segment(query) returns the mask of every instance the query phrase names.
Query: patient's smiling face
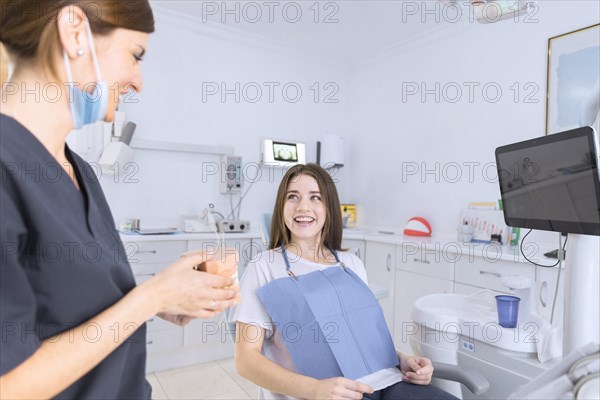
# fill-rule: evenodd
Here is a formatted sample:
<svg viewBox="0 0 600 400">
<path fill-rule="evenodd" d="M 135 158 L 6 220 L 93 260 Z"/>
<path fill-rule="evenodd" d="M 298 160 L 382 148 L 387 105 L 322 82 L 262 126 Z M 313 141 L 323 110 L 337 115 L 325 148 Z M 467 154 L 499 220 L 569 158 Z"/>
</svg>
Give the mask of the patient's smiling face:
<svg viewBox="0 0 600 400">
<path fill-rule="evenodd" d="M 288 186 L 286 194 L 286 198 L 283 212 L 286 225 L 291 232 L 291 240 L 294 242 L 309 242 L 309 244 L 320 243 L 321 237 L 321 233 L 327 217 L 327 211 L 316 179 L 308 175 L 299 175 L 291 180 Z"/>
</svg>

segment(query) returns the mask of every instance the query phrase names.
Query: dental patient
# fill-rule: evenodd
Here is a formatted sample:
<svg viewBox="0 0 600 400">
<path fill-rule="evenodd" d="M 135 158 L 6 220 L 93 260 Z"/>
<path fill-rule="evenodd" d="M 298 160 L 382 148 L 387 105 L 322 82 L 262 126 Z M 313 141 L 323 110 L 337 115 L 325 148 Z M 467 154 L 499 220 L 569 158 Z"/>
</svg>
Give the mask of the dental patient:
<svg viewBox="0 0 600 400">
<path fill-rule="evenodd" d="M 279 187 L 273 213 L 269 250 L 260 254 L 249 263 L 241 282 L 241 301 L 230 317 L 236 323 L 236 364 L 239 374 L 260 386 L 259 399 L 447 399 L 456 398 L 429 384 L 434 370 L 429 359 L 396 353 L 381 309 L 367 285 L 366 271 L 359 258 L 341 249 L 342 223 L 338 194 L 332 177 L 317 164 L 295 165 L 285 174 Z"/>
</svg>

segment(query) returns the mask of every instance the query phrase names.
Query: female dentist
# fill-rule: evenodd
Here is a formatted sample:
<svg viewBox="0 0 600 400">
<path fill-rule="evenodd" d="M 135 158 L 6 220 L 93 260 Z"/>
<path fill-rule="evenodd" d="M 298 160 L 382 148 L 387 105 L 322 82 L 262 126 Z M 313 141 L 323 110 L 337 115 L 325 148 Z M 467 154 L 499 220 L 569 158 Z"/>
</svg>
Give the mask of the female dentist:
<svg viewBox="0 0 600 400">
<path fill-rule="evenodd" d="M 90 166 L 67 147 L 65 139 L 71 130 L 100 120 L 109 121 L 113 119 L 120 94 L 143 89 L 140 63 L 146 50 L 148 34 L 154 31 L 153 15 L 147 0 L 110 1 L 34 0 L 1 1 L 0 40 L 7 50 L 15 68 L 10 81 L 3 85 L 0 120 L 0 161 L 2 177 L 0 184 L 0 273 L 0 314 L 2 333 L 0 357 L 0 398 L 55 398 L 150 399 L 152 390 L 145 378 L 146 340 L 145 321 L 156 314 L 181 325 L 193 318 L 212 318 L 217 313 L 236 304 L 237 289 L 220 289 L 232 285 L 231 279 L 196 271 L 192 268 L 206 259 L 202 254 L 187 254 L 152 279 L 137 287 L 102 190 Z"/>
</svg>

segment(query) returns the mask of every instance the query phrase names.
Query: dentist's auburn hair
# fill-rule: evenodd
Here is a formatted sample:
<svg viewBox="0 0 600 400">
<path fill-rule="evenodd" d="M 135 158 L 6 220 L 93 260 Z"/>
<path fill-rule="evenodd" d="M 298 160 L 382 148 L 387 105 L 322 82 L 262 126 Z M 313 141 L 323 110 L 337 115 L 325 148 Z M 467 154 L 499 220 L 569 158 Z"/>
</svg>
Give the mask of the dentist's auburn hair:
<svg viewBox="0 0 600 400">
<path fill-rule="evenodd" d="M 64 7 L 80 7 L 86 16 L 92 32 L 97 35 L 109 35 L 116 27 L 148 33 L 154 32 L 154 17 L 148 0 L 2 0 L 0 10 L 0 41 L 6 49 L 15 68 L 18 69 L 21 62 L 35 61 L 46 70 L 52 78 L 58 78 L 53 64 L 61 52 L 58 36 L 57 22 L 61 12 L 72 12 L 70 8 Z"/>
<path fill-rule="evenodd" d="M 291 233 L 285 223 L 283 210 L 285 205 L 288 187 L 292 181 L 302 175 L 313 177 L 316 181 L 318 185 L 326 212 L 326 219 L 322 230 L 320 246 L 334 250 L 341 250 L 342 234 L 343 229 L 339 198 L 335 184 L 329 173 L 317 164 L 311 163 L 305 165 L 301 164 L 296 165 L 290 168 L 284 176 L 279 186 L 272 217 L 271 230 L 271 239 L 269 245 L 269 249 L 273 249 L 290 244 L 291 238 Z"/>
</svg>

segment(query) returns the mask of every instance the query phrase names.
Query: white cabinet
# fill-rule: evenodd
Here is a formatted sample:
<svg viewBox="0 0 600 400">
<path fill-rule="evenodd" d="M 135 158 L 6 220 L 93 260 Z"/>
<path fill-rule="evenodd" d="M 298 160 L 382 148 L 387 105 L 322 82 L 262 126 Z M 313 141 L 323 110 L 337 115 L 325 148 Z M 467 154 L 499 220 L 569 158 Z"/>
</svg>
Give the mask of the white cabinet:
<svg viewBox="0 0 600 400">
<path fill-rule="evenodd" d="M 238 262 L 238 276 L 241 277 L 249 261 L 260 252 L 263 251 L 257 240 L 245 239 L 230 239 L 226 238 L 225 243 L 226 253 L 237 252 L 239 257 Z M 197 240 L 189 241 L 187 249 L 190 251 L 198 250 L 207 252 L 209 254 L 216 254 L 219 248 L 219 245 L 216 239 L 211 240 Z"/>
<path fill-rule="evenodd" d="M 416 327 L 412 320 L 411 314 L 415 301 L 426 295 L 440 293 L 453 293 L 453 285 L 454 265 L 443 258 L 439 253 L 421 252 L 414 253 L 413 249 L 398 245 L 396 260 L 394 316 L 394 344 L 399 351 L 408 354 L 413 354 L 408 338 L 416 332 Z"/>
<path fill-rule="evenodd" d="M 146 343 L 147 352 L 152 355 L 163 352 L 172 350 L 181 347 L 183 344 L 183 329 L 178 327 L 172 329 L 152 331 L 148 328 Z M 156 368 L 151 368 L 152 370 L 156 370 Z"/>
<path fill-rule="evenodd" d="M 199 319 L 191 321 L 184 329 L 184 333 L 183 346 L 200 346 L 209 347 L 214 351 L 221 349 L 221 358 L 228 357 L 233 357 L 233 352 L 234 348 L 232 339 L 235 333 L 235 325 L 227 323 L 227 311 L 215 317 L 207 320 Z M 226 254 L 237 252 L 239 257 L 238 262 L 238 275 L 240 278 L 245 270 L 247 263 L 262 249 L 255 241 L 248 239 L 230 239 L 226 238 L 225 242 Z M 218 250 L 219 246 L 216 240 L 196 240 L 188 242 L 188 251 L 200 250 L 212 254 L 216 254 Z"/>
<path fill-rule="evenodd" d="M 471 259 L 467 257 L 462 257 L 456 262 L 455 271 L 455 280 L 457 284 L 462 284 L 481 289 L 490 289 L 497 292 L 508 293 L 514 293 L 514 291 L 502 284 L 502 277 L 518 275 L 526 277 L 535 280 L 535 270 L 533 266 L 521 263 L 506 261 L 491 261 L 481 257 L 475 257 Z"/>
<path fill-rule="evenodd" d="M 342 249 L 346 249 L 354 254 L 364 262 L 365 262 L 365 257 L 366 245 L 364 240 L 354 239 L 342 239 Z"/>
<path fill-rule="evenodd" d="M 557 266 L 551 268 L 538 266 L 536 269 L 536 280 L 538 297 L 537 302 L 537 307 L 538 313 L 549 321 L 551 321 L 552 308 L 556 291 L 556 284 L 559 270 Z M 558 292 L 555 304 L 554 317 L 551 323 L 555 326 L 562 326 L 562 319 L 564 307 L 564 290 L 565 270 L 561 270 Z"/>
<path fill-rule="evenodd" d="M 181 256 L 187 249 L 187 241 L 124 242 L 124 246 L 135 280 L 138 285 L 151 278 L 167 267 Z M 167 352 L 183 345 L 183 329 L 158 317 L 154 316 L 148 320 L 146 324 L 147 330 L 146 345 L 148 354 L 158 354 L 162 352 Z M 147 367 L 151 370 L 159 369 L 152 362 L 152 356 L 148 356 Z"/>
<path fill-rule="evenodd" d="M 393 245 L 368 241 L 366 245 L 365 267 L 367 272 L 369 284 L 375 284 L 389 290 L 389 296 L 385 298 L 380 299 L 379 302 L 383 310 L 388 327 L 393 337 L 394 321 L 394 298 L 395 262 L 396 246 Z"/>
<path fill-rule="evenodd" d="M 543 317 L 550 318 L 558 268 L 536 268 L 528 264 L 503 260 L 491 261 L 483 257 L 444 253 L 443 247 L 435 247 L 436 243 L 394 242 L 353 238 L 342 241 L 342 247 L 352 250 L 364 262 L 370 283 L 386 289 L 390 296 L 379 300 L 397 349 L 408 354 L 412 353 L 408 339 L 416 330 L 411 317 L 414 301 L 429 294 L 444 293 L 472 294 L 483 289 L 490 289 L 497 292 L 511 293 L 510 289 L 502 285 L 502 276 L 521 275 L 535 279 L 538 290 L 538 310 Z M 232 356 L 234 350 L 233 341 L 234 327 L 227 322 L 223 313 L 212 320 L 195 320 L 182 329 L 155 316 L 147 321 L 147 371 L 151 372 L 211 361 Z M 137 283 L 141 283 L 155 275 L 176 260 L 186 251 L 199 250 L 215 253 L 218 243 L 214 235 L 206 234 L 172 236 L 168 238 L 139 238 L 123 237 L 125 249 Z M 225 235 L 226 247 L 237 251 L 240 256 L 238 267 L 239 274 L 243 273 L 247 263 L 263 249 L 260 237 L 247 234 L 236 235 Z M 563 302 L 562 291 L 563 273 L 556 307 L 554 324 L 561 324 Z"/>
<path fill-rule="evenodd" d="M 155 316 L 147 320 L 147 371 L 151 372 L 180 367 L 197 363 L 202 363 L 233 356 L 232 326 L 226 323 L 225 314 L 223 313 L 210 320 L 195 320 L 182 328 Z M 128 237 L 123 237 L 123 244 L 137 284 L 139 284 L 153 277 L 179 258 L 185 251 L 200 250 L 210 253 L 218 250 L 218 244 L 213 235 L 195 235 L 191 236 L 179 235 L 171 238 L 142 237 L 138 240 Z M 238 273 L 242 273 L 248 261 L 260 251 L 259 238 L 246 234 L 239 237 L 226 236 L 225 243 L 227 249 L 235 249 L 240 256 L 238 264 Z"/>
<path fill-rule="evenodd" d="M 380 301 L 397 349 L 408 354 L 413 353 L 408 339 L 416 330 L 411 315 L 415 301 L 426 295 L 441 293 L 453 293 L 470 295 L 485 289 L 499 294 L 504 293 L 511 294 L 515 292 L 502 284 L 502 277 L 518 275 L 535 280 L 538 292 L 537 307 L 540 314 L 550 321 L 558 269 L 536 267 L 516 260 L 491 257 L 496 253 L 491 251 L 483 252 L 479 255 L 463 251 L 446 251 L 456 247 L 446 247 L 443 242 L 399 240 L 391 243 L 386 239 L 386 244 L 378 239 L 365 237 L 365 250 L 361 255 L 367 270 L 369 282 L 388 288 L 390 296 Z M 564 273 L 561 277 L 553 324 L 562 325 Z M 345 248 L 361 248 L 361 240 L 354 238 L 343 242 Z"/>
</svg>

